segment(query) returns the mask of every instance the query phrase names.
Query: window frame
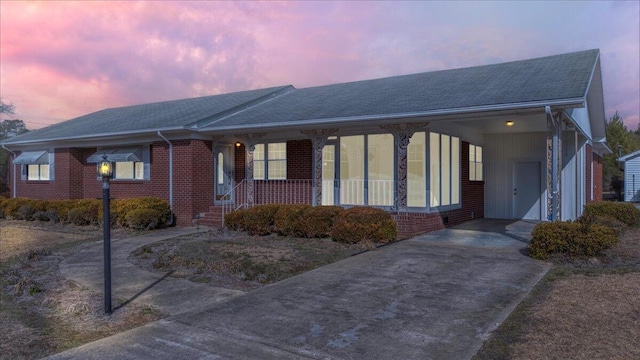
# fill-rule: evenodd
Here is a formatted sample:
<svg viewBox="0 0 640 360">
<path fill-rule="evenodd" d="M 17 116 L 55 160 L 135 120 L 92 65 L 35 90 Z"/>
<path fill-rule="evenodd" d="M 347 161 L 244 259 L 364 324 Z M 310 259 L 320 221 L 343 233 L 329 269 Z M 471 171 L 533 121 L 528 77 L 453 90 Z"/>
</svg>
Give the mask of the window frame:
<svg viewBox="0 0 640 360">
<path fill-rule="evenodd" d="M 48 163 L 31 163 L 21 164 L 21 180 L 29 182 L 46 181 L 50 181 L 55 180 L 55 149 L 51 148 L 46 150 L 48 159 Z M 29 178 L 29 166 L 38 166 L 38 178 Z M 42 166 L 46 166 L 48 174 L 47 178 L 42 177 Z"/>
<path fill-rule="evenodd" d="M 287 142 L 266 142 L 264 143 L 260 143 L 255 145 L 253 153 L 253 180 L 287 180 Z M 269 167 L 276 163 L 284 163 L 284 174 L 282 177 L 278 177 L 270 176 Z M 284 157 L 282 158 L 274 158 L 269 156 L 269 149 L 270 145 L 283 145 L 284 149 L 283 153 Z M 260 177 L 256 177 L 256 166 L 258 163 L 262 164 L 262 174 Z M 256 150 L 258 147 L 262 147 L 262 158 L 256 160 Z"/>
<path fill-rule="evenodd" d="M 477 181 L 481 182 L 484 181 L 483 160 L 484 154 L 483 147 L 478 145 L 469 144 L 469 181 Z M 481 169 L 481 173 L 479 179 L 478 177 L 477 166 L 480 165 Z M 480 149 L 480 153 L 479 160 L 478 162 L 478 149 Z M 473 150 L 473 160 L 472 157 L 472 148 Z"/>
</svg>

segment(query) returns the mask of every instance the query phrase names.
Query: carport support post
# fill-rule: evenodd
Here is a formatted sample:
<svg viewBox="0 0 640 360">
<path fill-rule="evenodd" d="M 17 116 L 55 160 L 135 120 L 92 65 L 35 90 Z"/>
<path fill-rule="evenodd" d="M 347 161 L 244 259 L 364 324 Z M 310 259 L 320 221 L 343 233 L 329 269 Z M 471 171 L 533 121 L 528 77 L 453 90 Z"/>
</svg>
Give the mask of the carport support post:
<svg viewBox="0 0 640 360">
<path fill-rule="evenodd" d="M 253 133 L 249 134 L 236 134 L 235 136 L 243 141 L 245 145 L 246 155 L 246 188 L 247 206 L 252 207 L 255 201 L 254 166 L 254 153 L 256 142 L 267 134 L 265 133 Z M 268 151 L 265 147 L 264 152 Z"/>
<path fill-rule="evenodd" d="M 549 106 L 545 106 L 545 111 L 547 115 L 548 127 L 550 127 L 552 131 L 552 135 L 551 154 L 547 156 L 548 162 L 550 156 L 551 168 L 550 170 L 551 174 L 551 206 L 549 220 L 554 221 L 560 220 L 560 200 L 559 198 L 560 194 L 559 183 L 560 179 L 559 172 L 561 168 L 559 164 L 561 155 L 560 148 L 560 135 L 561 129 L 560 114 L 554 117 L 552 114 Z"/>
</svg>

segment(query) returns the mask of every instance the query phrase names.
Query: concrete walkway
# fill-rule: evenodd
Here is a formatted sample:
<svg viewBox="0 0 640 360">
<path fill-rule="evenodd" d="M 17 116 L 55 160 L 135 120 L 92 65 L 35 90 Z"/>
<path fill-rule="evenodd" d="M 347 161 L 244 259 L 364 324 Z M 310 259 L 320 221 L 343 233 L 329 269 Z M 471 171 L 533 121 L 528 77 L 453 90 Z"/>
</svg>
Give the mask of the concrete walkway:
<svg viewBox="0 0 640 360">
<path fill-rule="evenodd" d="M 166 314 L 174 315 L 225 300 L 245 293 L 241 291 L 227 289 L 191 282 L 187 280 L 169 277 L 165 274 L 152 273 L 139 268 L 128 260 L 129 255 L 136 249 L 145 245 L 160 241 L 207 230 L 207 228 L 185 228 L 177 227 L 163 230 L 158 230 L 136 237 L 112 240 L 112 296 L 114 309 L 119 303 L 128 302 L 138 302 L 144 304 L 152 305 Z M 98 241 L 82 245 L 69 257 L 62 261 L 60 269 L 63 276 L 89 289 L 102 293 L 104 288 L 103 241 Z"/>
<path fill-rule="evenodd" d="M 447 229 L 370 251 L 224 301 L 207 297 L 194 299 L 206 306 L 186 312 L 55 355 L 53 359 L 81 358 L 86 359 L 237 359 L 468 359 L 474 355 L 488 336 L 510 313 L 547 271 L 550 264 L 530 259 L 520 253 L 526 244 L 505 234 L 459 229 Z M 175 283 L 166 288 L 168 298 L 174 295 L 173 286 L 183 286 Z M 76 267 L 77 272 L 94 266 L 87 263 L 85 267 Z"/>
</svg>

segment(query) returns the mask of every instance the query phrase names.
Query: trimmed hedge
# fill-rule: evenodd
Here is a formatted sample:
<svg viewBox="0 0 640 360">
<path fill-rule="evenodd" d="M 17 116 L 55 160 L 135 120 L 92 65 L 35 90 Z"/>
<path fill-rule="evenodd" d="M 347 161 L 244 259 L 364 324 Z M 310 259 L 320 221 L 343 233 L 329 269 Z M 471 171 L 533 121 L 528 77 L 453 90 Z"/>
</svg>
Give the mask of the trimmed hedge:
<svg viewBox="0 0 640 360">
<path fill-rule="evenodd" d="M 343 210 L 343 208 L 338 206 L 315 206 L 317 207 L 312 207 L 306 210 L 299 220 L 299 225 L 301 236 L 308 238 L 326 237 L 331 236 L 331 230 L 335 222 L 339 215 Z"/>
<path fill-rule="evenodd" d="M 266 204 L 264 205 L 259 205 L 252 208 L 248 209 L 244 215 L 244 229 L 251 235 L 269 235 L 273 230 L 275 218 L 275 215 L 282 205 L 278 204 Z"/>
<path fill-rule="evenodd" d="M 584 222 L 590 222 L 599 217 L 607 217 L 623 223 L 628 226 L 636 226 L 640 225 L 640 210 L 630 203 L 619 202 L 600 201 L 587 204 L 584 208 L 582 217 Z"/>
<path fill-rule="evenodd" d="M 397 234 L 397 226 L 391 215 L 381 209 L 369 207 L 355 207 L 344 210 L 340 214 L 332 228 L 331 233 L 332 238 L 337 241 L 351 243 L 369 242 L 378 243 L 388 243 L 396 240 Z"/>
<path fill-rule="evenodd" d="M 281 205 L 274 216 L 274 229 L 279 235 L 286 236 L 298 237 L 302 236 L 301 221 L 304 213 L 313 207 L 311 205 L 303 204 L 293 204 L 291 205 Z"/>
<path fill-rule="evenodd" d="M 532 238 L 529 247 L 531 257 L 537 259 L 546 259 L 553 254 L 564 254 L 569 256 L 584 257 L 597 256 L 604 250 L 617 243 L 618 239 L 616 230 L 604 225 L 595 223 L 591 224 L 586 224 L 582 222 L 566 221 L 568 222 L 548 222 L 537 224 L 532 233 Z"/>
<path fill-rule="evenodd" d="M 245 215 L 248 209 L 239 209 L 224 215 L 224 223 L 227 228 L 231 230 L 236 231 L 245 230 Z"/>
<path fill-rule="evenodd" d="M 102 199 L 56 200 L 40 200 L 28 198 L 1 198 L 0 203 L 0 214 L 9 219 L 14 219 L 48 221 L 60 221 L 80 225 L 99 224 L 102 220 Z M 115 199 L 111 201 L 111 217 L 113 224 L 138 229 L 165 227 L 169 224 L 171 212 L 168 201 L 155 198 L 132 198 L 130 199 Z"/>
</svg>

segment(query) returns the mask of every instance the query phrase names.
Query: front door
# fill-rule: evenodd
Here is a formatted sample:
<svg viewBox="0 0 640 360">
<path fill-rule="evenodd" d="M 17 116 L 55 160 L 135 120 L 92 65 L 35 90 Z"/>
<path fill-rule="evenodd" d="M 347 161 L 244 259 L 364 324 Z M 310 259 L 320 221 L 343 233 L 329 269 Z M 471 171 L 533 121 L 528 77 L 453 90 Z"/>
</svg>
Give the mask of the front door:
<svg viewBox="0 0 640 360">
<path fill-rule="evenodd" d="M 214 149 L 214 184 L 214 195 L 215 203 L 218 204 L 233 201 L 233 194 L 232 190 L 234 185 L 234 149 L 232 144 L 217 144 Z"/>
<path fill-rule="evenodd" d="M 541 171 L 539 162 L 516 162 L 513 167 L 513 187 L 512 191 L 513 197 L 513 217 L 516 219 L 541 220 L 541 208 L 540 197 L 541 181 L 540 177 Z"/>
</svg>

